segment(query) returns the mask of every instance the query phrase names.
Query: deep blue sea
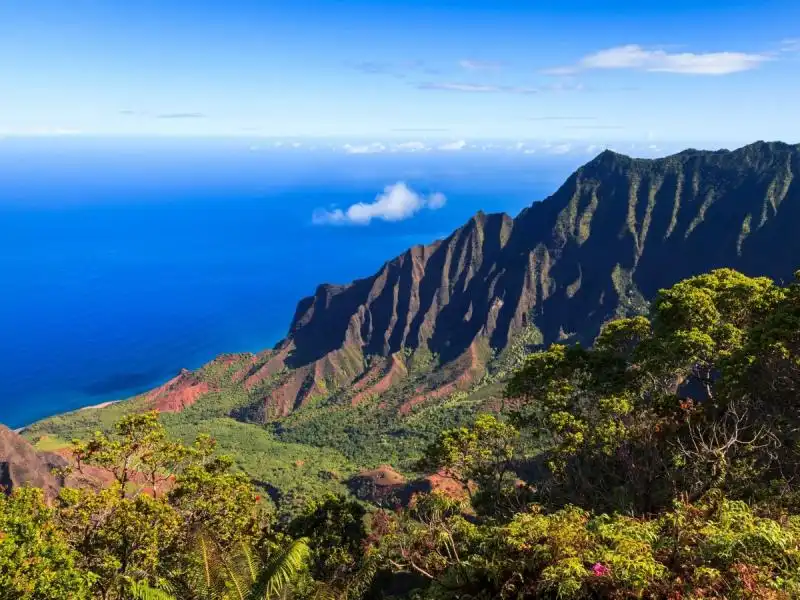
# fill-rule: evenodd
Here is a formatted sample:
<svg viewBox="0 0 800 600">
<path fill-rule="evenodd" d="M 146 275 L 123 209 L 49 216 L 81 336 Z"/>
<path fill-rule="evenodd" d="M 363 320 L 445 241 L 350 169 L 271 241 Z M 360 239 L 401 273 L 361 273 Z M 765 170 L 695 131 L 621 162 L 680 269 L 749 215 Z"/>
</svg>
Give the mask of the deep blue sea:
<svg viewBox="0 0 800 600">
<path fill-rule="evenodd" d="M 195 368 L 222 352 L 255 351 L 274 345 L 286 333 L 298 300 L 323 282 L 343 283 L 373 273 L 382 263 L 416 243 L 426 243 L 446 235 L 478 210 L 516 214 L 524 207 L 551 194 L 581 160 L 506 153 L 467 152 L 346 155 L 326 150 L 259 150 L 252 140 L 90 140 L 81 138 L 0 139 L 0 421 L 14 428 L 59 412 L 139 393 L 168 379 L 182 368 Z M 421 193 L 441 192 L 447 196 L 447 206 L 398 222 L 373 221 L 369 226 L 325 226 L 311 224 L 314 209 L 372 201 L 385 186 L 402 180 Z"/>
</svg>

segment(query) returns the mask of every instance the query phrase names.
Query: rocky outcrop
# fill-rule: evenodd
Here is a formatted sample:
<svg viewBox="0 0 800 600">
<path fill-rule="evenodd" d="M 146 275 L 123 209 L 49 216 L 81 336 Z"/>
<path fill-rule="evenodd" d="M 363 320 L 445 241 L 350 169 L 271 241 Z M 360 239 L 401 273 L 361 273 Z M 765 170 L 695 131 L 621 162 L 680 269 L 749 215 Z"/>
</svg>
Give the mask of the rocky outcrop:
<svg viewBox="0 0 800 600">
<path fill-rule="evenodd" d="M 434 473 L 418 479 L 409 480 L 390 465 L 382 465 L 374 469 L 362 471 L 348 480 L 349 489 L 358 498 L 384 507 L 406 506 L 415 494 L 437 492 L 444 494 L 455 499 L 462 499 L 467 497 L 468 491 L 462 484 L 444 473 Z"/>
<path fill-rule="evenodd" d="M 56 496 L 61 484 L 51 472 L 54 467 L 64 466 L 57 459 L 38 453 L 34 447 L 17 433 L 0 424 L 0 488 L 7 493 L 18 487 L 25 486 L 40 488 L 44 491 L 46 497 L 51 498 Z"/>
<path fill-rule="evenodd" d="M 274 374 L 278 364 L 289 373 L 277 388 L 264 396 L 261 415 L 283 416 L 333 387 L 358 386 L 353 401 L 360 404 L 374 392 L 381 392 L 403 375 L 387 360 L 381 368 L 367 367 L 368 358 L 395 356 L 403 350 L 424 349 L 438 356 L 441 364 L 467 364 L 466 369 L 454 369 L 451 381 L 417 394 L 404 405 L 405 412 L 426 398 L 444 396 L 474 379 L 485 365 L 474 352 L 476 343 L 497 351 L 503 349 L 518 332 L 535 327 L 543 343 L 566 339 L 590 342 L 608 319 L 644 311 L 657 290 L 684 278 L 719 267 L 732 267 L 749 274 L 766 274 L 776 279 L 788 279 L 800 262 L 800 146 L 761 142 L 733 151 L 686 151 L 659 160 L 637 159 L 607 151 L 576 171 L 551 197 L 532 205 L 515 218 L 502 214 L 479 213 L 445 239 L 426 246 L 415 246 L 386 264 L 373 276 L 345 285 L 323 285 L 299 303 L 287 338 L 278 347 L 276 356 L 261 367 Z M 374 380 L 377 373 L 391 378 Z"/>
</svg>

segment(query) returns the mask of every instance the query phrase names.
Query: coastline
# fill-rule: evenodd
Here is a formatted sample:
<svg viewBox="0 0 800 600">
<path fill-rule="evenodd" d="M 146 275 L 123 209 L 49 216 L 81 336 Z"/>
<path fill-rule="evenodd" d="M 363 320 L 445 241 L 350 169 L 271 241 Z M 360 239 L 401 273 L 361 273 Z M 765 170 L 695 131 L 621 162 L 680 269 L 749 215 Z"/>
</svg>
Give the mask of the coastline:
<svg viewBox="0 0 800 600">
<path fill-rule="evenodd" d="M 122 400 L 114 400 L 110 401 L 107 401 L 96 404 L 83 407 L 76 409 L 79 411 L 102 408 L 112 405 L 121 401 Z"/>
<path fill-rule="evenodd" d="M 107 401 L 96 404 L 86 406 L 76 409 L 76 412 L 79 411 L 104 408 L 122 401 L 123 400 L 114 400 L 110 401 Z M 29 427 L 28 425 L 13 429 L 14 432 L 19 434 Z M 63 412 L 59 414 L 64 414 Z"/>
</svg>

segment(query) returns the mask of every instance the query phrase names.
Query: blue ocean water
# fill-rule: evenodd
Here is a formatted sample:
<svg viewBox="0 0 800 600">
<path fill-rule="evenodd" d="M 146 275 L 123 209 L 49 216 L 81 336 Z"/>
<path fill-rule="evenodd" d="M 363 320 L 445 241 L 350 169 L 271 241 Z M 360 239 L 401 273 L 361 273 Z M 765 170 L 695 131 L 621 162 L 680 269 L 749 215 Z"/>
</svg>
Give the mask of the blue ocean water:
<svg viewBox="0 0 800 600">
<path fill-rule="evenodd" d="M 180 368 L 195 368 L 222 352 L 255 351 L 271 346 L 285 335 L 298 300 L 323 282 L 342 283 L 371 274 L 384 262 L 415 243 L 428 243 L 451 232 L 479 209 L 515 213 L 552 192 L 578 163 L 575 159 L 539 159 L 517 153 L 473 153 L 345 155 L 323 150 L 262 151 L 246 140 L 164 140 L 0 139 L 0 422 L 15 428 L 55 413 L 139 393 L 172 377 Z M 424 210 L 402 223 L 375 221 L 369 226 L 319 226 L 310 222 L 314 208 L 346 207 L 355 202 L 371 202 L 385 186 L 402 180 L 421 193 L 444 192 L 447 206 L 437 211 Z"/>
</svg>

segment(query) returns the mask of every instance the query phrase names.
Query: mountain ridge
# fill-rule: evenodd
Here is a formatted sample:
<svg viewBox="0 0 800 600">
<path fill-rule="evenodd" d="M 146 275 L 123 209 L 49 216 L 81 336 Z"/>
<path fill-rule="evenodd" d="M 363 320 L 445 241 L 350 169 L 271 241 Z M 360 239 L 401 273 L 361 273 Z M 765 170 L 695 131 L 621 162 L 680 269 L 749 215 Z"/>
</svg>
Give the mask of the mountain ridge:
<svg viewBox="0 0 800 600">
<path fill-rule="evenodd" d="M 642 312 L 658 289 L 691 275 L 725 265 L 778 278 L 789 278 L 800 258 L 800 246 L 791 234 L 791 224 L 800 222 L 800 194 L 796 181 L 800 171 L 800 146 L 776 142 L 757 142 L 735 150 L 706 151 L 690 149 L 662 158 L 642 160 L 607 150 L 576 170 L 553 194 L 516 215 L 478 212 L 450 235 L 427 245 L 416 245 L 384 263 L 375 274 L 346 284 L 323 284 L 298 303 L 288 334 L 259 366 L 257 358 L 247 381 L 258 382 L 288 369 L 292 373 L 264 394 L 259 419 L 286 415 L 313 398 L 330 394 L 330 388 L 358 385 L 363 399 L 364 377 L 375 376 L 383 387 L 409 368 L 398 356 L 405 351 L 432 353 L 440 366 L 455 367 L 446 389 L 458 389 L 476 380 L 488 364 L 487 356 L 505 349 L 514 336 L 532 327 L 540 344 L 566 339 L 590 342 L 607 319 Z M 789 247 L 784 260 L 765 251 L 777 234 Z M 779 209 L 787 219 L 775 219 Z"/>
<path fill-rule="evenodd" d="M 708 151 L 690 149 L 662 158 L 633 158 L 607 149 L 574 171 L 554 193 L 512 216 L 479 211 L 447 236 L 426 245 L 419 244 L 384 262 L 376 272 L 346 284 L 323 283 L 298 303 L 286 337 L 270 349 L 253 354 L 223 355 L 194 372 L 184 372 L 157 390 L 138 397 L 137 407 L 208 412 L 257 423 L 277 422 L 308 407 L 358 407 L 403 417 L 429 401 L 439 402 L 499 380 L 512 371 L 527 351 L 557 341 L 591 343 L 603 324 L 612 318 L 645 312 L 656 292 L 682 279 L 720 267 L 732 267 L 749 274 L 789 280 L 800 262 L 800 146 L 776 142 L 757 142 L 737 149 Z"/>
</svg>

